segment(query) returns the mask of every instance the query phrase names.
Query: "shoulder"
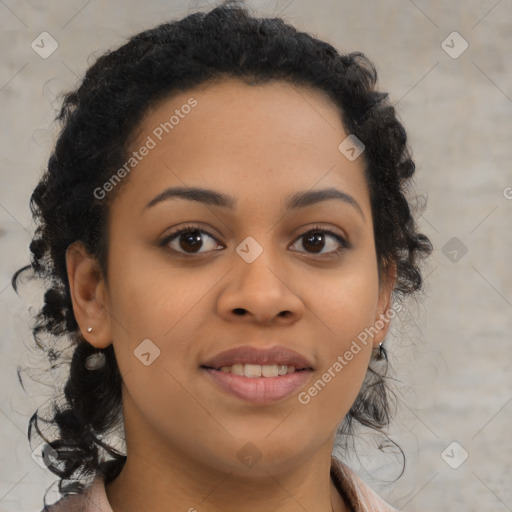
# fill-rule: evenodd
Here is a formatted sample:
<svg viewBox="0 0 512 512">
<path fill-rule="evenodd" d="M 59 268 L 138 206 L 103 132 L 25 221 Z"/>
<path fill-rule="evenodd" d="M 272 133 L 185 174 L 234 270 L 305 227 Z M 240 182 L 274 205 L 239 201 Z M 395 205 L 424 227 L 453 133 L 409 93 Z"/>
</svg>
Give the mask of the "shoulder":
<svg viewBox="0 0 512 512">
<path fill-rule="evenodd" d="M 333 456 L 331 459 L 331 473 L 339 490 L 352 507 L 355 512 L 399 512 L 388 504 L 379 496 L 362 480 L 357 475 L 354 471 Z"/>
<path fill-rule="evenodd" d="M 42 509 L 41 512 L 113 512 L 107 499 L 103 478 L 99 475 L 97 475 L 91 485 L 85 489 L 82 493 L 63 497 L 57 502 Z"/>
</svg>

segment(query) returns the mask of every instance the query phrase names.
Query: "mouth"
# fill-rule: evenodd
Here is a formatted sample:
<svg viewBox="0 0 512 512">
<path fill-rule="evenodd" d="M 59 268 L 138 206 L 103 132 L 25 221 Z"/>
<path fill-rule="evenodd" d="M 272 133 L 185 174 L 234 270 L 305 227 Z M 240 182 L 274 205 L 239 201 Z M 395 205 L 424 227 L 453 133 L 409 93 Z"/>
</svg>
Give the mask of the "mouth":
<svg viewBox="0 0 512 512">
<path fill-rule="evenodd" d="M 218 390 L 253 404 L 265 404 L 285 399 L 291 395 L 306 383 L 313 371 L 313 366 L 304 356 L 285 347 L 279 346 L 268 349 L 259 349 L 249 346 L 245 346 L 229 350 L 221 353 L 199 366 L 214 384 Z"/>
</svg>

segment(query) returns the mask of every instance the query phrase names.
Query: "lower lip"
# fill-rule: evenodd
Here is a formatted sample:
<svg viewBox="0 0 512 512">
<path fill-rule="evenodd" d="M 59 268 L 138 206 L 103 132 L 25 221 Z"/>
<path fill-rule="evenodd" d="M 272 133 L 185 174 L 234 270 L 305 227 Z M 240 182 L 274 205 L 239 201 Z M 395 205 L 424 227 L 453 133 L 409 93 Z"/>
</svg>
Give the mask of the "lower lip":
<svg viewBox="0 0 512 512">
<path fill-rule="evenodd" d="M 221 389 L 226 392 L 254 404 L 266 404 L 280 400 L 291 395 L 305 384 L 311 375 L 311 370 L 297 371 L 286 375 L 275 377 L 247 377 L 212 369 L 205 369 L 206 372 Z"/>
</svg>

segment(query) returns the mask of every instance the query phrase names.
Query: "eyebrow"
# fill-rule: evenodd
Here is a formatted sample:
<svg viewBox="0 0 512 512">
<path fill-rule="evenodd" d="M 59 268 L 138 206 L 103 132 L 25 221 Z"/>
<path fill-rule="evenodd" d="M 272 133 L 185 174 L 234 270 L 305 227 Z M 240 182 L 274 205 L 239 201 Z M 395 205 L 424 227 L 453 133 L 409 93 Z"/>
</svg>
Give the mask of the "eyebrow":
<svg viewBox="0 0 512 512">
<path fill-rule="evenodd" d="M 175 199 L 184 199 L 201 203 L 235 210 L 238 200 L 232 196 L 210 189 L 198 187 L 170 187 L 165 190 L 153 198 L 145 207 L 146 210 L 164 201 Z M 354 207 L 364 219 L 365 218 L 361 207 L 353 197 L 347 193 L 335 188 L 326 188 L 322 189 L 298 192 L 288 197 L 285 204 L 285 211 L 288 212 L 292 210 L 303 208 L 329 200 L 339 200 Z"/>
</svg>

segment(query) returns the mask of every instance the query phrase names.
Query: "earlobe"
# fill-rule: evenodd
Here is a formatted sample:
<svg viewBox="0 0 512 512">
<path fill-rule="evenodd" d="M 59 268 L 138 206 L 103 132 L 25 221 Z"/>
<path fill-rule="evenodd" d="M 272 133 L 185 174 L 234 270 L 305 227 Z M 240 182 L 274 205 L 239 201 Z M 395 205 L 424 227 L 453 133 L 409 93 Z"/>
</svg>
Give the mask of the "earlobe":
<svg viewBox="0 0 512 512">
<path fill-rule="evenodd" d="M 98 348 L 105 348 L 111 344 L 109 316 L 106 304 L 106 293 L 105 284 L 100 267 L 96 259 L 88 253 L 82 242 L 77 241 L 68 246 L 66 253 L 66 259 L 67 273 L 74 314 L 83 336 L 90 344 Z"/>
</svg>

